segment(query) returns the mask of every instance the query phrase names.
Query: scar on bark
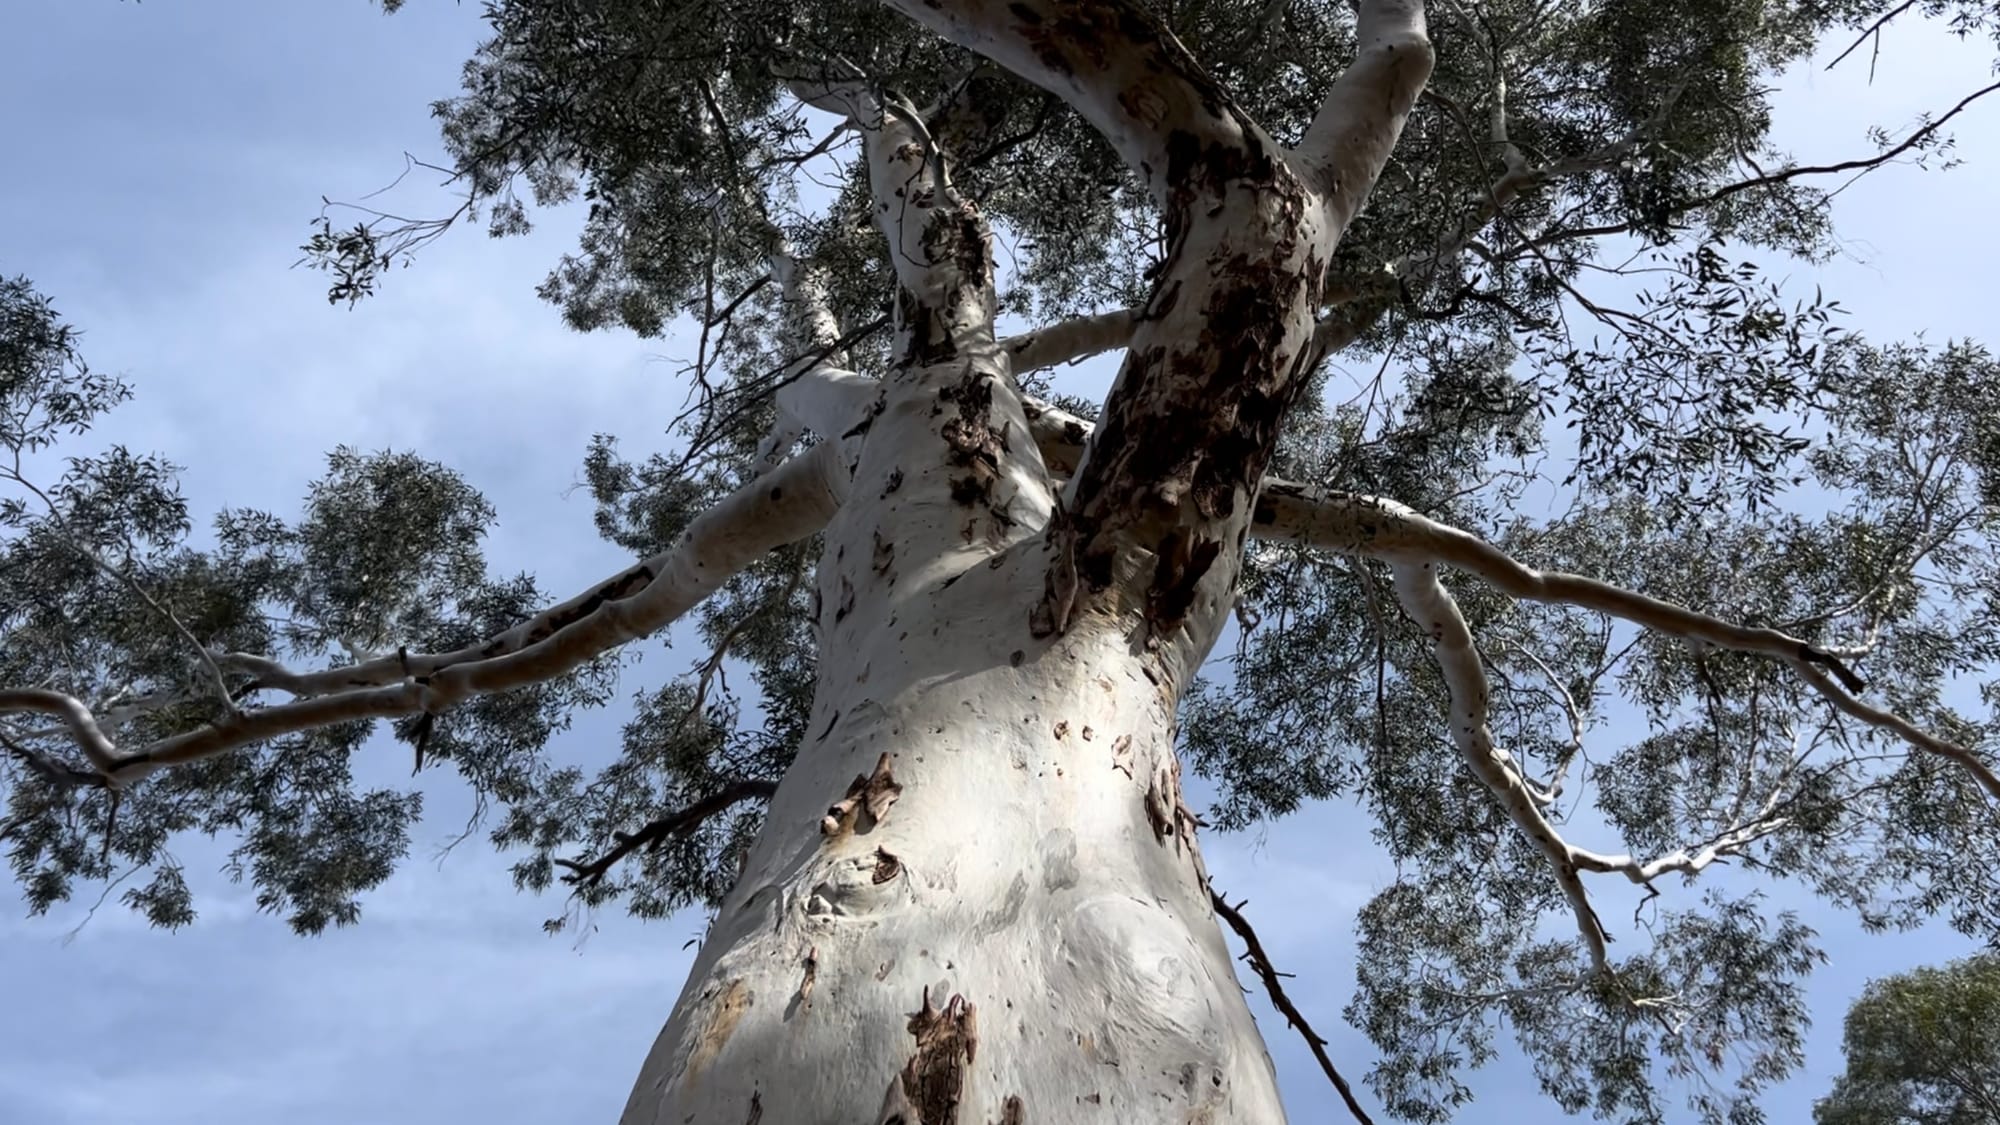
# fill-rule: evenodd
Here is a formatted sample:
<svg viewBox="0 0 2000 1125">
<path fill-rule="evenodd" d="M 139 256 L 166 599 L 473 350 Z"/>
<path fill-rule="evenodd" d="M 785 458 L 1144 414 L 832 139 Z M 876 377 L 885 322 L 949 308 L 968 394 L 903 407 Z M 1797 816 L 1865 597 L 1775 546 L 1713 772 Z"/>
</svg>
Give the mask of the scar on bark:
<svg viewBox="0 0 2000 1125">
<path fill-rule="evenodd" d="M 1024 1112 L 1022 1099 L 1017 1095 L 1009 1095 L 1003 1103 L 1001 1115 L 996 1125 L 1024 1125 Z"/>
<path fill-rule="evenodd" d="M 879 846 L 876 851 L 876 862 L 871 878 L 872 882 L 878 885 L 892 880 L 901 872 L 902 864 L 899 857 Z"/>
<path fill-rule="evenodd" d="M 1133 778 L 1131 749 L 1132 743 L 1132 737 L 1129 733 L 1121 735 L 1114 741 L 1112 749 L 1113 768 L 1124 772 L 1128 778 Z"/>
<path fill-rule="evenodd" d="M 707 1024 L 690 1056 L 686 1071 L 688 1081 L 692 1082 L 702 1069 L 717 1056 L 752 1003 L 752 993 L 740 977 L 729 981 L 718 995 L 707 1003 L 709 1012 Z"/>
<path fill-rule="evenodd" d="M 761 1095 L 753 1090 L 749 1113 L 744 1125 L 759 1125 L 762 1119 L 763 1111 L 761 1103 Z"/>
<path fill-rule="evenodd" d="M 921 1010 L 911 1016 L 907 1028 L 915 1040 L 915 1051 L 886 1092 L 880 1125 L 958 1125 L 966 1068 L 975 1058 L 977 1042 L 976 1007 L 955 993 L 941 1010 L 933 1005 L 928 987 L 924 990 Z M 1018 1121 L 1018 1098 L 1013 1098 L 1016 1116 L 1002 1119 Z"/>
<path fill-rule="evenodd" d="M 1150 783 L 1144 799 L 1145 812 L 1157 840 L 1163 843 L 1173 834 L 1175 824 L 1172 805 L 1168 793 L 1171 783 L 1166 770 L 1162 768 L 1156 772 Z"/>
<path fill-rule="evenodd" d="M 1153 639 L 1166 637 L 1181 627 L 1194 601 L 1199 583 L 1219 556 L 1222 543 L 1218 540 L 1189 535 L 1176 529 L 1159 546 L 1154 577 L 1148 593 L 1147 616 L 1153 627 Z"/>
<path fill-rule="evenodd" d="M 529 632 L 517 646 L 510 646 L 504 638 L 495 640 L 480 651 L 481 657 L 492 657 L 509 650 L 529 647 L 594 613 L 606 603 L 625 599 L 641 591 L 653 581 L 655 574 L 650 567 L 639 565 L 609 581 L 569 611 L 552 617 Z"/>
<path fill-rule="evenodd" d="M 1079 593 L 1080 582 L 1076 561 L 1077 530 L 1072 519 L 1059 502 L 1047 530 L 1047 541 L 1052 549 L 1043 596 L 1030 615 L 1030 634 L 1038 638 L 1066 634 L 1073 618 Z"/>
<path fill-rule="evenodd" d="M 870 775 L 858 775 L 849 786 L 843 799 L 831 806 L 820 824 L 822 834 L 831 838 L 839 838 L 851 833 L 865 834 L 883 819 L 900 795 L 903 786 L 894 780 L 889 753 L 883 752 Z"/>
</svg>

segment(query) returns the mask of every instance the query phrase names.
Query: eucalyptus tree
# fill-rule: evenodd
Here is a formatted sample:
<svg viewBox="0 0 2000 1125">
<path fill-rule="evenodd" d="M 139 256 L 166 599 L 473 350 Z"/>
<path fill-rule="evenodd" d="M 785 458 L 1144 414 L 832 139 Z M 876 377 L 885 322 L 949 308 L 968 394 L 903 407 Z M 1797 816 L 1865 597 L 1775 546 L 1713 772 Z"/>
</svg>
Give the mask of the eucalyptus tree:
<svg viewBox="0 0 2000 1125">
<path fill-rule="evenodd" d="M 553 605 L 528 578 L 490 574 L 478 542 L 493 512 L 463 477 L 413 454 L 334 453 L 298 518 L 230 510 L 197 546 L 167 463 L 120 449 L 55 465 L 51 446 L 127 394 L 83 365 L 68 327 L 24 281 L 6 287 L 0 643 L 10 860 L 35 910 L 88 881 L 144 871 L 125 901 L 166 927 L 195 916 L 169 841 L 189 831 L 234 837 L 236 870 L 302 933 L 349 922 L 406 851 L 415 795 L 355 786 L 350 762 L 379 727 L 476 790 L 522 886 L 655 916 L 696 903 L 713 913 L 691 975 L 631 1093 L 627 1121 L 1281 1121 L 1284 1109 L 1220 926 L 1246 934 L 1256 971 L 1335 1073 L 1237 909 L 1208 885 L 1182 764 L 1214 780 L 1221 828 L 1293 812 L 1366 817 L 1400 876 L 1365 908 L 1354 1020 L 1382 1051 L 1368 1082 L 1391 1115 L 1443 1121 L 1507 1027 L 1556 1104 L 1605 1117 L 1657 1120 L 1682 1097 L 1706 1120 L 1757 1120 L 1756 1094 L 1799 1061 L 1812 930 L 1713 870 L 1724 863 L 1790 880 L 1884 928 L 1943 917 L 1972 935 L 2000 937 L 1994 717 L 2000 491 L 2000 365 L 1974 344 L 1872 345 L 1843 329 L 1837 304 L 1774 283 L 1745 254 L 1823 260 L 1838 177 L 1947 155 L 1950 123 L 1994 85 L 1852 159 L 1802 165 L 1770 146 L 1772 75 L 1903 18 L 1990 32 L 1988 5 L 1785 2 L 1178 3 L 950 0 L 799 4 L 494 0 L 460 96 L 436 107 L 465 205 L 435 222 L 324 220 L 306 249 L 342 302 L 375 293 L 388 269 L 463 219 L 518 233 L 542 206 L 587 201 L 583 237 L 542 290 L 576 328 L 690 333 L 698 401 L 661 451 L 631 460 L 606 436 L 585 459 L 600 530 L 639 561 Z M 579 765 L 556 738 L 571 715 L 618 690 L 622 655 L 690 615 L 714 647 L 689 677 L 643 689 L 615 760 Z M 1101 402 L 1057 396 L 1050 369 L 1101 352 L 1121 357 Z M 1645 896 L 1638 925 L 1611 927 L 1598 909 L 1626 886 Z M 1379 371 L 1352 396 L 1329 379 L 1348 359 Z M 1521 501 L 1557 486 L 1569 509 L 1537 521 Z M 1645 728 L 1605 727 L 1613 699 Z"/>
<path fill-rule="evenodd" d="M 1846 1015 L 1844 1042 L 1847 1066 L 1827 1097 L 1815 1104 L 1814 1120 L 1822 1125 L 1892 1123 L 1973 1125 L 2000 1120 L 2000 957 L 1990 952 L 1938 967 L 1925 967 L 1872 982 Z"/>
</svg>

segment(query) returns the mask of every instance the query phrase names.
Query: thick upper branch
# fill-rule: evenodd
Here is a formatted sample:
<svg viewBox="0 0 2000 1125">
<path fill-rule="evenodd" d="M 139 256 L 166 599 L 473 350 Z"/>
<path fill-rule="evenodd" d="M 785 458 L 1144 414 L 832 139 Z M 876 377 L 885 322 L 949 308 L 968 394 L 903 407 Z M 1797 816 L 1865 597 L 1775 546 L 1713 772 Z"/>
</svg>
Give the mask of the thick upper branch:
<svg viewBox="0 0 2000 1125">
<path fill-rule="evenodd" d="M 1356 59 L 1333 85 L 1293 155 L 1309 184 L 1324 197 L 1335 229 L 1343 229 L 1357 213 L 1387 163 L 1411 111 L 1431 74 L 1434 56 L 1428 37 L 1423 0 L 1367 0 L 1359 5 Z"/>
<path fill-rule="evenodd" d="M 1193 56 L 1139 4 L 1128 0 L 881 0 L 886 5 L 953 42 L 985 56 L 1061 98 L 1098 129 L 1163 201 L 1184 173 L 1187 164 L 1207 149 L 1241 150 L 1255 127 L 1242 118 Z"/>
</svg>

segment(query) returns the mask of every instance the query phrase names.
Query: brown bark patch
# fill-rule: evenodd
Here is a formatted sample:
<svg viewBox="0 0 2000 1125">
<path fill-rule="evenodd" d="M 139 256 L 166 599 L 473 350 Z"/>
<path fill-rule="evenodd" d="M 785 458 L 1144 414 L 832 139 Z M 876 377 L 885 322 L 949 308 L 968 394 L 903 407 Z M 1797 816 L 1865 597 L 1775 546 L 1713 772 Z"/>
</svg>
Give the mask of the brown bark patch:
<svg viewBox="0 0 2000 1125">
<path fill-rule="evenodd" d="M 975 1006 L 955 993 L 941 1010 L 932 1004 L 929 988 L 925 988 L 921 1010 L 912 1015 L 907 1026 L 915 1041 L 915 1050 L 899 1075 L 898 1084 L 909 1109 L 899 1111 L 900 1125 L 957 1125 L 963 1096 L 965 1070 L 975 1057 L 977 1042 Z"/>
<path fill-rule="evenodd" d="M 1147 616 L 1156 636 L 1165 638 L 1181 628 L 1194 601 L 1200 583 L 1220 554 L 1222 543 L 1218 540 L 1195 535 L 1177 529 L 1169 533 L 1158 549 L 1154 577 L 1147 596 Z"/>
<path fill-rule="evenodd" d="M 949 448 L 948 462 L 958 471 L 951 480 L 951 495 L 955 501 L 966 505 L 990 501 L 1006 448 L 1004 436 L 991 427 L 992 385 L 990 377 L 969 369 L 959 382 L 941 387 L 938 393 L 941 402 L 955 405 L 957 412 L 942 424 L 939 432 Z"/>
<path fill-rule="evenodd" d="M 902 871 L 902 864 L 899 857 L 879 846 L 876 852 L 876 862 L 871 878 L 873 883 L 878 885 L 893 880 Z"/>
<path fill-rule="evenodd" d="M 848 788 L 844 797 L 829 808 L 821 823 L 822 835 L 836 838 L 852 833 L 866 834 L 883 819 L 899 797 L 902 787 L 893 777 L 890 753 L 881 754 L 873 771 L 868 775 L 857 776 Z"/>
<path fill-rule="evenodd" d="M 1170 796 L 1171 780 L 1166 770 L 1162 769 L 1156 772 L 1149 784 L 1144 800 L 1145 813 L 1157 840 L 1163 843 L 1172 836 L 1175 824 L 1174 813 L 1174 801 Z"/>
<path fill-rule="evenodd" d="M 1178 757 L 1156 771 L 1146 793 L 1145 806 L 1148 820 L 1158 840 L 1164 842 L 1170 837 L 1175 839 L 1177 851 L 1181 840 L 1186 840 L 1192 849 L 1196 830 L 1207 825 L 1185 802 L 1180 779 L 1181 769 Z"/>
<path fill-rule="evenodd" d="M 530 647 L 594 613 L 607 603 L 625 599 L 646 588 L 656 578 L 652 568 L 642 565 L 633 568 L 609 581 L 572 609 L 553 616 L 529 631 L 518 646 L 510 646 L 504 639 L 494 641 L 481 650 L 481 657 L 491 657 L 507 651 Z"/>
<path fill-rule="evenodd" d="M 1003 1102 L 1000 1116 L 995 1125 L 1024 1125 L 1025 1118 L 1022 1099 L 1017 1095 L 1009 1095 Z"/>
<path fill-rule="evenodd" d="M 740 977 L 729 981 L 708 1003 L 708 1020 L 691 1054 L 687 1068 L 687 1076 L 689 1083 L 719 1054 L 752 1003 L 753 993 Z"/>
<path fill-rule="evenodd" d="M 1045 538 L 1051 550 L 1050 564 L 1045 576 L 1045 589 L 1042 597 L 1030 614 L 1030 634 L 1038 638 L 1066 633 L 1073 617 L 1081 586 L 1075 551 L 1078 538 L 1078 530 L 1059 503 L 1049 525 Z"/>
</svg>

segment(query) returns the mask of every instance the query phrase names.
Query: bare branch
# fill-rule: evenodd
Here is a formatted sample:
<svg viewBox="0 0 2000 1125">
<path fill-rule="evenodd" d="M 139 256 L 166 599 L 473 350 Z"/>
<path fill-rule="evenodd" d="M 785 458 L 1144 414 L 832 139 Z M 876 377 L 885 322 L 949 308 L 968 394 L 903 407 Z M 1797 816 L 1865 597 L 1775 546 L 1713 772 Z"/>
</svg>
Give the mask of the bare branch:
<svg viewBox="0 0 2000 1125">
<path fill-rule="evenodd" d="M 596 886 L 614 865 L 635 851 L 660 844 L 674 836 L 693 831 L 710 818 L 746 800 L 768 800 L 776 791 L 777 783 L 760 780 L 744 780 L 735 782 L 677 811 L 655 819 L 634 833 L 614 833 L 615 846 L 594 860 L 554 860 L 555 864 L 568 870 L 562 878 L 565 883 L 582 888 Z"/>
<path fill-rule="evenodd" d="M 1577 848 L 1569 850 L 1577 868 L 1597 872 L 1622 874 L 1634 884 L 1647 885 L 1662 874 L 1677 873 L 1692 876 L 1721 859 L 1738 854 L 1749 845 L 1786 827 L 1791 822 L 1785 817 L 1761 817 L 1722 833 L 1698 847 L 1680 850 L 1643 861 L 1629 855 L 1607 856 Z"/>
<path fill-rule="evenodd" d="M 1509 768 L 1511 756 L 1495 744 L 1488 721 L 1489 687 L 1468 626 L 1454 599 L 1438 580 L 1434 563 L 1403 558 L 1390 560 L 1394 588 L 1406 613 L 1429 635 L 1451 699 L 1450 735 L 1470 769 L 1485 784 L 1512 821 L 1546 858 L 1570 906 L 1594 968 L 1600 973 L 1609 971 L 1607 944 L 1611 937 L 1591 905 L 1578 874 L 1574 851 L 1550 823 L 1517 771 Z"/>
<path fill-rule="evenodd" d="M 1885 26 L 1907 11 L 1916 6 L 1918 0 L 1908 0 L 1879 17 L 1858 35 L 1850 44 L 1824 68 L 1830 71 L 1836 67 L 1864 43 L 1873 38 L 1879 43 L 1880 33 Z M 1874 67 L 1871 61 L 1870 73 L 1871 81 L 1874 73 Z"/>
<path fill-rule="evenodd" d="M 1766 656 L 1789 665 L 1838 710 L 1871 726 L 1892 733 L 1918 749 L 1947 758 L 1967 770 L 1987 793 L 2000 802 L 2000 776 L 1973 750 L 1922 731 L 1907 720 L 1855 698 L 1866 683 L 1835 653 L 1775 629 L 1741 625 L 1581 575 L 1536 571 L 1475 535 L 1434 521 L 1394 501 L 1266 479 L 1258 496 L 1250 535 L 1258 539 L 1303 541 L 1336 553 L 1396 560 L 1422 560 L 1457 566 L 1518 599 L 1590 609 L 1663 633 L 1729 650 Z M 1028 399 L 1030 430 L 1050 467 L 1073 464 L 1092 428 L 1089 423 L 1047 404 Z"/>
<path fill-rule="evenodd" d="M 0 712 L 28 712 L 46 715 L 62 720 L 79 748 L 94 767 L 108 776 L 118 765 L 117 751 L 88 708 L 81 701 L 61 692 L 37 688 L 0 689 Z M 24 749 L 19 751 L 24 757 L 28 756 Z"/>
<path fill-rule="evenodd" d="M 1253 929 L 1240 911 L 1247 901 L 1231 906 L 1224 897 L 1210 888 L 1212 906 L 1244 943 L 1246 951 L 1242 958 L 1259 976 L 1273 1005 L 1300 1034 L 1323 1071 L 1336 1088 L 1351 1115 L 1362 1125 L 1373 1125 L 1372 1119 L 1360 1105 L 1349 1084 L 1340 1073 L 1325 1050 L 1328 1041 L 1315 1032 L 1285 992 L 1280 982 L 1281 974 L 1276 970 Z"/>
<path fill-rule="evenodd" d="M 1966 769 L 1991 796 L 2000 801 L 2000 777 L 1971 750 L 1920 731 L 1906 720 L 1869 706 L 1852 696 L 1866 685 L 1837 655 L 1777 630 L 1735 624 L 1682 606 L 1582 576 L 1534 570 L 1478 537 L 1433 521 L 1400 504 L 1378 498 L 1324 492 L 1271 481 L 1260 496 L 1253 534 L 1304 540 L 1328 550 L 1391 559 L 1420 559 L 1451 565 L 1475 575 L 1516 598 L 1595 610 L 1660 632 L 1730 650 L 1767 656 L 1789 665 L 1836 707 L 1857 719 L 1898 736 L 1916 748 L 1948 758 Z"/>
<path fill-rule="evenodd" d="M 779 282 L 792 344 L 802 355 L 779 374 L 781 388 L 810 373 L 838 367 L 840 330 L 827 298 L 824 278 L 815 270 L 800 265 L 790 241 L 781 234 L 770 256 L 771 277 Z M 787 408 L 782 388 L 778 397 L 778 417 L 756 452 L 753 471 L 762 476 L 783 461 L 811 423 Z M 820 430 L 824 436 L 832 436 L 839 431 Z"/>
<path fill-rule="evenodd" d="M 1000 350 L 1011 359 L 1014 376 L 1018 377 L 1033 371 L 1075 361 L 1126 346 L 1130 341 L 1137 322 L 1134 310 L 1121 309 L 1057 323 L 1000 341 Z"/>
<path fill-rule="evenodd" d="M 886 5 L 954 43 L 982 55 L 1062 99 L 1099 130 L 1162 202 L 1173 188 L 1175 175 L 1193 151 L 1234 151 L 1269 143 L 1253 123 L 1242 117 L 1193 56 L 1141 5 L 1128 0 L 1083 4 L 1059 0 L 881 0 Z"/>
<path fill-rule="evenodd" d="M 1793 166 L 1731 184 L 1712 192 L 1691 205 L 1690 209 L 1711 204 L 1747 190 L 1773 185 L 1802 177 L 1826 175 L 1852 171 L 1869 171 L 1888 163 L 1931 139 L 1945 125 L 1976 102 L 1988 95 L 2000 90 L 2000 81 L 1972 92 L 1939 117 L 1922 125 L 1901 141 L 1872 157 L 1819 165 Z"/>
</svg>

